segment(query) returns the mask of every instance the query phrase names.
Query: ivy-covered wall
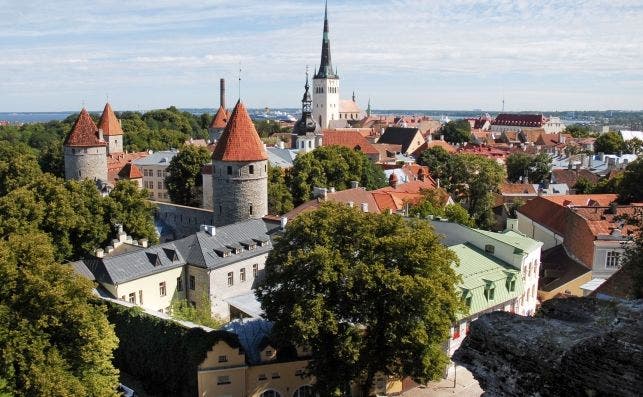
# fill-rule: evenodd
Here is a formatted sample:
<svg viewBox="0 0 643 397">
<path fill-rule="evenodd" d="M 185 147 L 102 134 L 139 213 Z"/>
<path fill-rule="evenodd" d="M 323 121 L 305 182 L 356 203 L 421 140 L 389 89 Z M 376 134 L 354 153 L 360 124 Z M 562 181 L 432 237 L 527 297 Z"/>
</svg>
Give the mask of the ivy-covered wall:
<svg viewBox="0 0 643 397">
<path fill-rule="evenodd" d="M 217 340 L 224 340 L 233 347 L 240 347 L 237 336 L 223 330 L 207 332 L 199 328 L 189 329 L 177 323 L 148 315 L 138 308 L 130 308 L 107 301 L 109 321 L 115 326 L 115 332 L 119 339 L 119 345 L 114 354 L 114 365 L 121 370 L 127 372 L 141 381 L 146 392 L 160 396 L 194 397 L 198 395 L 197 374 L 197 367 L 205 358 L 207 353 Z"/>
</svg>

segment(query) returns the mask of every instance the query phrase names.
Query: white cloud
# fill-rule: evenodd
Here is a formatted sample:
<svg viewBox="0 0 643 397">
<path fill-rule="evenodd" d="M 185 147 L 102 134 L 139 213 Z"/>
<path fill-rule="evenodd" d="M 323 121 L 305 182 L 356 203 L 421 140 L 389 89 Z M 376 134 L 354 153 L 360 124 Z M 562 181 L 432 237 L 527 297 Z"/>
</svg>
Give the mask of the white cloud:
<svg viewBox="0 0 643 397">
<path fill-rule="evenodd" d="M 590 0 L 583 2 L 564 0 L 523 1 L 441 0 L 397 0 L 389 1 L 330 1 L 332 59 L 342 78 L 342 86 L 375 97 L 380 107 L 440 108 L 483 107 L 496 102 L 502 91 L 517 98 L 516 105 L 525 107 L 596 108 L 608 92 L 613 107 L 643 108 L 643 97 L 631 94 L 643 79 L 643 4 L 633 0 Z M 66 108 L 78 102 L 75 93 L 118 91 L 125 107 L 155 101 L 182 106 L 212 106 L 212 94 L 219 76 L 235 79 L 240 62 L 243 68 L 245 100 L 252 106 L 297 106 L 304 66 L 319 63 L 323 2 L 303 1 L 220 0 L 203 2 L 144 0 L 127 2 L 37 1 L 22 2 L 0 1 L 0 92 L 0 110 L 17 110 L 14 98 L 32 95 L 28 110 Z M 52 104 L 48 96 L 38 96 L 50 86 L 66 95 Z M 147 94 L 153 86 L 153 101 Z"/>
</svg>

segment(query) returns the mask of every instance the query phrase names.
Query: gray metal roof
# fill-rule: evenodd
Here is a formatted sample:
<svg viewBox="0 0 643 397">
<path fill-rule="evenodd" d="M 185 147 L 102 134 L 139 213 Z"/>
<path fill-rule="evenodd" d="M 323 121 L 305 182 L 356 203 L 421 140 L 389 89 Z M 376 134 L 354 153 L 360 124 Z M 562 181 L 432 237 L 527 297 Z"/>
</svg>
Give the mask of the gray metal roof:
<svg viewBox="0 0 643 397">
<path fill-rule="evenodd" d="M 93 258 L 71 264 L 78 273 L 88 278 L 94 277 L 97 281 L 114 285 L 127 282 L 189 264 L 209 269 L 214 269 L 249 258 L 269 252 L 272 248 L 269 235 L 270 228 L 262 219 L 246 221 L 217 228 L 214 236 L 203 232 L 199 232 L 182 239 L 119 255 L 102 258 Z M 235 247 L 240 252 L 236 254 L 227 247 Z M 225 258 L 216 252 L 230 252 Z M 241 244 L 252 240 L 255 245 Z"/>
<path fill-rule="evenodd" d="M 138 166 L 153 165 L 169 165 L 170 161 L 178 154 L 178 150 L 174 150 L 167 151 L 159 151 L 152 154 L 146 157 L 138 159 L 133 161 L 134 164 Z"/>
</svg>

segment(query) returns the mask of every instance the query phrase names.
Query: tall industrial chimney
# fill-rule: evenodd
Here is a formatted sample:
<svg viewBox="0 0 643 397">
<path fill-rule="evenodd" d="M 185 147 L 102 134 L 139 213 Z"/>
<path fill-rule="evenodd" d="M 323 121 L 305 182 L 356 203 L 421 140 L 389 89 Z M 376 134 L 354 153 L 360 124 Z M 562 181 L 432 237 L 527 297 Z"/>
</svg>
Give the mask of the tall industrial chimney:
<svg viewBox="0 0 643 397">
<path fill-rule="evenodd" d="M 220 81 L 220 105 L 225 109 L 226 109 L 225 100 L 225 79 L 221 78 Z"/>
</svg>

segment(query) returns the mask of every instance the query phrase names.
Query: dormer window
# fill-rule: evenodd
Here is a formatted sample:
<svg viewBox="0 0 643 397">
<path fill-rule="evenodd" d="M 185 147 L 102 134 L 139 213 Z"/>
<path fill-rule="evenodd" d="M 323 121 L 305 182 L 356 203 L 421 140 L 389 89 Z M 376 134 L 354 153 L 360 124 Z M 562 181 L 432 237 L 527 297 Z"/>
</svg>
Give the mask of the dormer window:
<svg viewBox="0 0 643 397">
<path fill-rule="evenodd" d="M 463 301 L 467 307 L 467 308 L 471 308 L 472 300 L 472 295 L 470 291 L 465 289 L 465 290 L 462 291 L 462 297 Z"/>
<path fill-rule="evenodd" d="M 484 294 L 486 299 L 489 301 L 493 301 L 495 298 L 495 284 L 494 286 L 493 282 L 488 282 L 485 288 Z"/>
<path fill-rule="evenodd" d="M 495 247 L 492 245 L 489 244 L 485 245 L 485 252 L 490 254 L 494 254 L 495 250 Z"/>
<path fill-rule="evenodd" d="M 509 292 L 513 292 L 515 291 L 516 283 L 516 279 L 515 275 L 511 274 L 507 277 L 506 283 L 506 287 Z"/>
</svg>

